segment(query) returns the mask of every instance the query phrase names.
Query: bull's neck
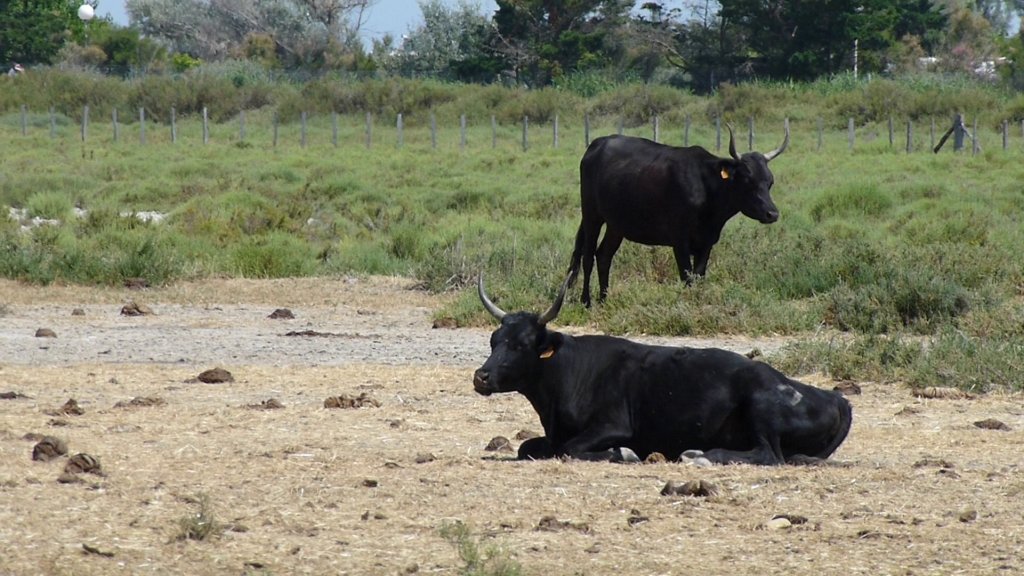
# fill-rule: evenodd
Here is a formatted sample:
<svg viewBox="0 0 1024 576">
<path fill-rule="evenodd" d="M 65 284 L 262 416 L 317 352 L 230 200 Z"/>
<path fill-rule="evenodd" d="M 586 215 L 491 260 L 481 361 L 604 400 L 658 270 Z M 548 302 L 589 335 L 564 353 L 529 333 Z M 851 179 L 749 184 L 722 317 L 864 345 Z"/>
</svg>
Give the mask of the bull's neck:
<svg viewBox="0 0 1024 576">
<path fill-rule="evenodd" d="M 578 386 L 580 382 L 586 381 L 596 359 L 592 358 L 581 349 L 579 341 L 571 336 L 562 334 L 561 346 L 550 358 L 542 360 L 541 367 L 531 385 L 520 391 L 529 401 L 538 415 L 548 438 L 559 436 L 555 431 L 571 424 L 561 421 L 558 409 L 573 406 L 581 409 L 590 405 L 590 398 L 583 398 L 588 387 Z"/>
</svg>

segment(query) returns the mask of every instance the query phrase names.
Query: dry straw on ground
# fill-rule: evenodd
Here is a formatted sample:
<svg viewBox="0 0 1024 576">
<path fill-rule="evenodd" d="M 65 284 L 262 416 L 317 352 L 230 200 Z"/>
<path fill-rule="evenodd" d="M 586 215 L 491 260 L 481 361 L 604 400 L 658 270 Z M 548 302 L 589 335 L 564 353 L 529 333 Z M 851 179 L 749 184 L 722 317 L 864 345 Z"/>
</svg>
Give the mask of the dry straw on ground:
<svg viewBox="0 0 1024 576">
<path fill-rule="evenodd" d="M 0 286 L 0 301 L 10 305 L 0 337 L 5 350 L 49 346 L 29 363 L 16 356 L 0 356 L 0 391 L 22 394 L 0 402 L 0 534 L 3 574 L 382 574 L 457 574 L 464 563 L 440 529 L 460 520 L 483 545 L 500 549 L 529 574 L 992 574 L 1024 571 L 1024 477 L 1021 473 L 1024 414 L 1019 397 L 918 398 L 902 385 L 861 382 L 862 394 L 849 397 L 855 408 L 854 429 L 836 456 L 846 467 L 685 466 L 673 463 L 627 465 L 575 462 L 516 462 L 509 453 L 485 450 L 490 439 L 539 427 L 527 401 L 514 395 L 480 397 L 471 392 L 471 373 L 486 355 L 486 330 L 431 330 L 428 310 L 437 302 L 393 278 L 349 281 L 230 282 L 131 292 Z M 190 380 L 210 365 L 187 356 L 183 362 L 142 361 L 142 352 L 119 350 L 83 361 L 73 355 L 89 350 L 92 325 L 116 335 L 145 329 L 163 337 L 136 343 L 157 358 L 166 357 L 153 347 L 186 350 L 198 324 L 212 347 L 244 335 L 263 348 L 237 361 L 228 356 L 216 362 L 232 372 L 235 381 L 212 386 Z M 81 474 L 79 483 L 57 483 L 68 457 L 33 462 L 31 433 L 60 436 L 71 454 L 86 453 L 102 461 L 103 475 Z M 204 540 L 180 538 L 182 526 L 199 513 L 201 501 L 219 529 Z M 718 490 L 703 497 L 661 495 L 665 483 L 704 480 Z M 295 328 L 383 338 L 312 339 L 299 347 L 281 334 Z M 324 397 L 366 394 L 381 404 L 342 411 L 323 408 Z M 117 313 L 127 296 L 160 308 L 159 317 L 121 318 Z M 75 398 L 85 412 L 62 423 L 46 412 Z M 64 348 L 34 339 L 34 327 L 44 323 L 59 330 Z M 270 320 L 266 315 L 284 305 L 296 311 L 297 320 Z M 989 418 L 1005 422 L 1010 431 L 979 429 L 973 423 Z M 422 354 L 423 347 L 444 351 L 448 338 L 457 343 L 450 354 Z M 254 411 L 271 397 L 284 408 Z M 133 362 L 105 362 L 102 357 L 122 354 Z M 130 405 L 134 398 L 159 398 L 164 402 Z M 68 314 L 75 306 L 89 309 L 83 318 Z M 831 388 L 832 382 L 805 376 L 811 383 Z"/>
</svg>

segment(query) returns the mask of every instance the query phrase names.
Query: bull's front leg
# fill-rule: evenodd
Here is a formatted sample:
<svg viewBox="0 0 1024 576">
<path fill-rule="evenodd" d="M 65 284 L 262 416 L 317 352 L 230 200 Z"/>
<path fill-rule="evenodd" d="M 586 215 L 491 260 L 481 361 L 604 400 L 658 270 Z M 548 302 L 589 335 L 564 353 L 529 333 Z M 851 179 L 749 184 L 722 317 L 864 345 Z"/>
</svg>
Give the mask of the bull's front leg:
<svg viewBox="0 0 1024 576">
<path fill-rule="evenodd" d="M 704 245 L 695 245 L 693 251 L 694 269 L 693 271 L 695 276 L 699 277 L 703 277 L 706 273 L 707 268 L 709 261 L 712 244 L 710 243 Z"/>
<path fill-rule="evenodd" d="M 683 244 L 672 247 L 681 280 L 687 284 L 691 284 L 695 277 L 693 265 L 691 261 L 691 256 L 690 249 L 688 244 Z"/>
<path fill-rule="evenodd" d="M 520 460 L 538 460 L 554 458 L 556 454 L 553 446 L 551 442 L 547 437 L 542 436 L 526 439 L 520 446 L 516 457 Z"/>
<path fill-rule="evenodd" d="M 620 427 L 613 424 L 605 424 L 590 427 L 555 450 L 555 454 L 581 460 L 633 463 L 641 461 L 638 455 L 631 449 L 626 446 L 631 438 L 631 434 Z"/>
<path fill-rule="evenodd" d="M 712 463 L 721 464 L 738 464 L 736 463 L 759 465 L 782 465 L 787 463 L 781 451 L 778 436 L 758 434 L 755 447 L 749 450 L 744 451 L 716 448 L 706 452 L 702 455 Z"/>
</svg>

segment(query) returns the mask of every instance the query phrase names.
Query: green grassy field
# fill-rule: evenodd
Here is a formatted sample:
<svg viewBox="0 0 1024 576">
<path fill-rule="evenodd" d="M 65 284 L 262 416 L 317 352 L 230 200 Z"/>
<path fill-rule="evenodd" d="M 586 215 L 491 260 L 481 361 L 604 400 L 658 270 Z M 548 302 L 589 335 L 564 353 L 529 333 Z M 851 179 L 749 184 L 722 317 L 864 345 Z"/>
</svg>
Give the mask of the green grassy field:
<svg viewBox="0 0 1024 576">
<path fill-rule="evenodd" d="M 329 115 L 311 115 L 303 148 L 298 121 L 282 123 L 274 147 L 270 111 L 247 112 L 244 141 L 237 120 L 212 125 L 210 144 L 203 144 L 200 121 L 191 115 L 178 120 L 175 144 L 166 125 L 148 124 L 143 146 L 137 121 L 121 125 L 116 143 L 109 119 L 93 120 L 84 144 L 77 121 L 59 115 L 52 138 L 48 114 L 31 113 L 23 136 L 18 112 L 0 116 L 0 207 L 23 209 L 24 214 L 61 221 L 23 231 L 21 222 L 0 218 L 0 275 L 35 283 L 117 284 L 139 275 L 156 284 L 213 276 L 273 277 L 351 274 L 411 275 L 432 291 L 458 290 L 461 295 L 440 314 L 464 324 L 488 323 L 471 286 L 483 271 L 492 295 L 507 309 L 547 307 L 565 273 L 579 216 L 578 161 L 584 150 L 582 117 L 559 117 L 559 147 L 553 147 L 553 122 L 530 124 L 529 148 L 523 151 L 521 124 L 502 122 L 493 148 L 490 117 L 470 117 L 464 149 L 458 124 L 446 114 L 434 149 L 424 115 L 410 115 L 399 146 L 393 119 L 374 118 L 372 147 L 367 148 L 363 115 L 338 116 L 338 147 Z M 730 221 L 712 254 L 708 277 L 689 288 L 680 283 L 670 249 L 624 244 L 613 264 L 609 302 L 588 311 L 572 300 L 559 320 L 617 333 L 808 335 L 775 362 L 792 370 L 822 369 L 836 376 L 904 380 L 916 385 L 948 384 L 972 389 L 1019 388 L 1024 359 L 1024 191 L 1024 144 L 1016 134 L 1005 151 L 993 126 L 982 129 L 983 153 L 930 153 L 927 125 L 918 120 L 915 153 L 906 154 L 903 127 L 890 147 L 886 122 L 860 124 L 852 152 L 844 127 L 827 126 L 821 150 L 817 145 L 817 119 L 796 114 L 791 148 L 772 164 L 780 221 L 767 227 L 739 215 Z M 756 126 L 756 149 L 774 148 L 782 139 L 781 123 L 765 122 Z M 695 119 L 689 142 L 714 148 L 713 124 Z M 660 126 L 661 141 L 682 144 L 682 124 L 666 120 Z M 592 124 L 591 137 L 617 131 L 617 123 L 606 116 Z M 737 149 L 746 150 L 746 118 L 726 118 L 737 125 Z M 152 211 L 168 215 L 161 223 L 147 222 L 123 214 Z M 653 128 L 646 123 L 625 132 L 650 137 Z M 825 332 L 842 337 L 814 338 Z"/>
</svg>

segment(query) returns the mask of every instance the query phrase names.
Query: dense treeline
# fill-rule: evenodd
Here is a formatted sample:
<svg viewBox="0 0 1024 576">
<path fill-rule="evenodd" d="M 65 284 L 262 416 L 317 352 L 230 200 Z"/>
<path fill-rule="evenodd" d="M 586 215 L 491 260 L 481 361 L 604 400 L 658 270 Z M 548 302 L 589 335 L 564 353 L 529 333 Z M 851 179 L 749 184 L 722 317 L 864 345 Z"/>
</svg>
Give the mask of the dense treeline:
<svg viewBox="0 0 1024 576">
<path fill-rule="evenodd" d="M 422 21 L 399 39 L 387 35 L 366 46 L 358 35 L 362 16 L 373 0 L 126 0 L 131 26 L 124 29 L 109 21 L 81 22 L 75 14 L 76 0 L 5 3 L 0 9 L 0 61 L 99 70 L 124 76 L 181 72 L 212 63 L 242 60 L 266 72 L 304 80 L 343 72 L 376 79 L 399 77 L 527 87 L 563 86 L 588 96 L 613 83 L 638 81 L 669 85 L 697 93 L 715 92 L 723 83 L 736 84 L 751 81 L 807 81 L 844 74 L 896 76 L 924 71 L 969 74 L 993 83 L 1024 84 L 1022 40 L 1009 29 L 1018 24 L 1024 1 L 984 0 L 847 0 L 773 2 L 735 0 L 638 3 L 626 0 L 497 0 L 497 9 L 488 14 L 475 4 L 420 0 Z"/>
</svg>

